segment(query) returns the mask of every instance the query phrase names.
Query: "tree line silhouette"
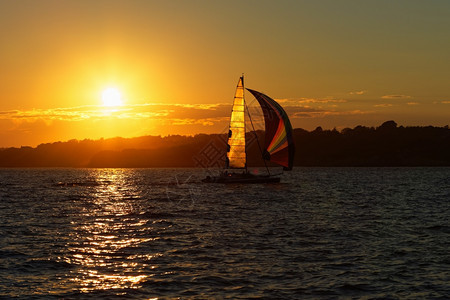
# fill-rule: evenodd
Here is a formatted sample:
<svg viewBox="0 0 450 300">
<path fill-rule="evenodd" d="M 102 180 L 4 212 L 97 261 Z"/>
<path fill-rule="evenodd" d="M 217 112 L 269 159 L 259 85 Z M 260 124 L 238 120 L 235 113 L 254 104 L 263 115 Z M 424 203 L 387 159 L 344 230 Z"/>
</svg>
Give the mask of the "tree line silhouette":
<svg viewBox="0 0 450 300">
<path fill-rule="evenodd" d="M 227 134 L 199 134 L 194 136 L 171 135 L 166 137 L 154 136 L 147 136 L 135 138 L 118 138 L 94 140 L 79 140 L 41 144 L 37 147 L 5 148 L 0 149 L 0 167 L 221 167 L 225 165 L 226 146 Z M 442 127 L 407 127 L 399 126 L 393 121 L 388 121 L 377 127 L 358 126 L 341 130 L 324 130 L 320 127 L 310 131 L 298 128 L 293 130 L 294 139 L 296 146 L 294 166 L 450 166 L 450 130 L 448 126 Z M 264 166 L 255 136 L 258 136 L 259 144 L 264 145 L 264 131 L 247 132 L 247 145 L 248 166 Z"/>
</svg>

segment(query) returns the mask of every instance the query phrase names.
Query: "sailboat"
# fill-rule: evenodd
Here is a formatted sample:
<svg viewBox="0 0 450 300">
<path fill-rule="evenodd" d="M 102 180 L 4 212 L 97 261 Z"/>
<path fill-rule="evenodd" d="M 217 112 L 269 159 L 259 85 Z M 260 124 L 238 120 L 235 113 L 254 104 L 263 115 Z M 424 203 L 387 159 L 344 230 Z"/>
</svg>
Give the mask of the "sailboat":
<svg viewBox="0 0 450 300">
<path fill-rule="evenodd" d="M 263 149 L 260 144 L 253 126 L 253 122 L 247 107 L 244 94 L 244 77 L 241 76 L 237 84 L 231 116 L 228 134 L 226 164 L 225 169 L 217 176 L 208 176 L 201 181 L 208 183 L 275 183 L 280 182 L 279 174 L 275 175 L 271 174 L 266 162 L 269 161 L 277 164 L 283 167 L 283 170 L 292 170 L 295 148 L 292 132 L 292 127 L 285 111 L 275 100 L 264 94 L 251 89 L 246 89 L 255 97 L 262 109 L 264 115 L 265 129 L 265 144 Z M 268 174 L 253 174 L 248 171 L 247 166 L 246 142 L 245 135 L 246 131 L 245 124 L 245 111 L 247 111 L 253 130 Z"/>
</svg>

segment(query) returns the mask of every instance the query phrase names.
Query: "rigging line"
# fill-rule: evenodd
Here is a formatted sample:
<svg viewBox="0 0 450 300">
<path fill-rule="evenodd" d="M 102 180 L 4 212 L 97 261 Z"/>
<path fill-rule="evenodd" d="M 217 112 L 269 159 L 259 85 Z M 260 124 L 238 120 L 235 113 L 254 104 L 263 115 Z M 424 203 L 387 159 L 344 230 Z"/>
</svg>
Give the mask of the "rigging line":
<svg viewBox="0 0 450 300">
<path fill-rule="evenodd" d="M 243 72 L 241 77 L 242 81 L 242 96 L 244 105 L 244 118 L 243 122 L 244 128 L 244 143 L 245 161 L 245 173 L 248 173 L 247 162 L 248 153 L 247 152 L 247 147 L 245 137 L 246 126 L 245 121 L 245 110 L 246 106 L 245 95 L 245 87 L 244 78 L 244 74 Z M 248 111 L 247 112 L 248 114 Z"/>
<path fill-rule="evenodd" d="M 244 97 L 244 102 L 247 113 L 249 117 L 250 122 L 252 126 L 253 132 L 257 141 L 258 147 L 260 151 L 261 155 L 261 156 L 263 156 L 263 152 L 257 135 L 254 127 L 250 113 L 246 102 Z M 263 159 L 264 164 L 267 171 L 270 177 L 271 175 L 265 159 L 262 157 Z"/>
</svg>

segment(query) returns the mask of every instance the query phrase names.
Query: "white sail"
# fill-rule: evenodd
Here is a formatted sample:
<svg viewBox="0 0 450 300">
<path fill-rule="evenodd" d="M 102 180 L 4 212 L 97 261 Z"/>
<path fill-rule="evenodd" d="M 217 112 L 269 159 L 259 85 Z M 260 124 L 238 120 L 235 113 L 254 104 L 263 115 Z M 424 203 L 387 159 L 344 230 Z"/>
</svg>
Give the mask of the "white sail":
<svg viewBox="0 0 450 300">
<path fill-rule="evenodd" d="M 243 77 L 240 77 L 236 90 L 231 116 L 229 132 L 228 138 L 228 142 L 229 148 L 227 154 L 227 168 L 246 168 L 245 136 L 245 110 L 244 94 Z"/>
</svg>

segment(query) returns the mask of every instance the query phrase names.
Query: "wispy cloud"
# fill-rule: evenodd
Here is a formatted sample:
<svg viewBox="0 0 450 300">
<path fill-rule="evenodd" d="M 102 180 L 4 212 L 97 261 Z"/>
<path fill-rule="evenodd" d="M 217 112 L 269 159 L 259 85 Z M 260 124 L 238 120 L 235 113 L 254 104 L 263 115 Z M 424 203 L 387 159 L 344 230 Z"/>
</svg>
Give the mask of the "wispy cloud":
<svg viewBox="0 0 450 300">
<path fill-rule="evenodd" d="M 197 119 L 189 118 L 171 119 L 167 121 L 170 121 L 171 125 L 176 125 L 180 126 L 185 125 L 195 125 L 212 126 L 216 124 L 218 122 L 229 121 L 229 118 L 224 117 L 222 118 L 211 118 Z"/>
<path fill-rule="evenodd" d="M 410 106 L 419 105 L 419 103 L 417 102 L 408 102 L 407 105 L 412 105 Z"/>
<path fill-rule="evenodd" d="M 75 122 L 87 120 L 125 119 L 136 120 L 140 120 L 144 119 L 164 121 L 173 125 L 198 124 L 208 126 L 223 121 L 225 117 L 228 117 L 232 106 L 228 104 L 182 104 L 149 103 L 145 104 L 126 105 L 112 108 L 100 106 L 85 106 L 62 108 L 0 111 L 0 120 L 9 120 L 18 123 L 26 122 L 30 123 L 43 120 L 46 124 L 50 124 L 54 121 L 58 121 Z"/>
<path fill-rule="evenodd" d="M 450 104 L 450 101 L 441 101 L 442 104 Z"/>
<path fill-rule="evenodd" d="M 375 107 L 392 107 L 393 105 L 394 104 L 384 103 L 382 104 L 377 104 L 373 106 Z"/>
<path fill-rule="evenodd" d="M 351 95 L 362 95 L 366 93 L 368 91 L 364 90 L 360 90 L 362 91 L 354 91 L 348 93 Z"/>
<path fill-rule="evenodd" d="M 276 99 L 277 102 L 285 104 L 282 106 L 288 105 L 293 106 L 307 104 L 311 104 L 318 103 L 322 104 L 331 103 L 345 103 L 348 101 L 344 99 L 337 99 L 333 97 L 326 97 L 324 98 L 305 98 L 285 99 Z"/>
<path fill-rule="evenodd" d="M 385 95 L 380 98 L 385 99 L 409 99 L 412 97 L 407 95 L 394 94 L 392 95 Z"/>
<path fill-rule="evenodd" d="M 48 120 L 73 121 L 80 121 L 90 119 L 101 119 L 114 117 L 121 118 L 130 118 L 131 116 L 134 118 L 167 115 L 169 110 L 162 110 L 151 112 L 133 112 L 133 108 L 128 107 L 108 108 L 98 106 L 82 106 L 84 107 L 60 108 L 47 109 L 17 110 L 0 112 L 0 119 L 6 119 L 20 121 Z"/>
<path fill-rule="evenodd" d="M 323 118 L 329 116 L 336 116 L 361 115 L 370 114 L 374 112 L 372 111 L 352 110 L 350 111 L 325 111 L 305 112 L 297 112 L 293 114 L 292 119 L 305 118 Z"/>
</svg>

